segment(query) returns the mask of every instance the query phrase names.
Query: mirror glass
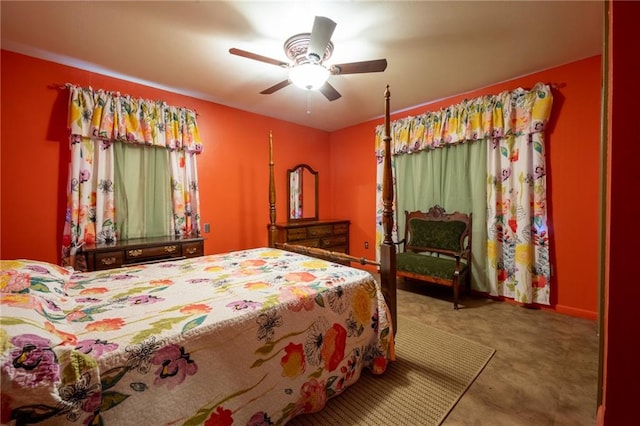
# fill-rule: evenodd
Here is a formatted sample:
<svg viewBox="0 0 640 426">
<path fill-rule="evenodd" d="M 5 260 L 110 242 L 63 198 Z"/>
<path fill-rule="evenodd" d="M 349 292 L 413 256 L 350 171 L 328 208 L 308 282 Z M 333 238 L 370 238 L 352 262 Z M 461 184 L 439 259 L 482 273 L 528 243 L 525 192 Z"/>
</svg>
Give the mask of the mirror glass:
<svg viewBox="0 0 640 426">
<path fill-rule="evenodd" d="M 288 215 L 289 221 L 304 220 L 318 220 L 318 210 L 319 206 L 318 199 L 318 172 L 314 171 L 311 167 L 305 164 L 300 164 L 287 171 L 288 183 Z"/>
</svg>

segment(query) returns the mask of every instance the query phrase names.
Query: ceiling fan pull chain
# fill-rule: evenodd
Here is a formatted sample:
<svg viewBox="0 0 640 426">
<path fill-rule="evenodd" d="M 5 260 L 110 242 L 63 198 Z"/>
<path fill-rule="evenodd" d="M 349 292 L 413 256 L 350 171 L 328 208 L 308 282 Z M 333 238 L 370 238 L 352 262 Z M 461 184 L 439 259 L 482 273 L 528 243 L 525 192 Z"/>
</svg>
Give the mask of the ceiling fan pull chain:
<svg viewBox="0 0 640 426">
<path fill-rule="evenodd" d="M 311 115 L 311 92 L 312 91 L 308 90 L 306 92 L 306 101 L 307 105 L 306 110 L 307 115 Z"/>
</svg>

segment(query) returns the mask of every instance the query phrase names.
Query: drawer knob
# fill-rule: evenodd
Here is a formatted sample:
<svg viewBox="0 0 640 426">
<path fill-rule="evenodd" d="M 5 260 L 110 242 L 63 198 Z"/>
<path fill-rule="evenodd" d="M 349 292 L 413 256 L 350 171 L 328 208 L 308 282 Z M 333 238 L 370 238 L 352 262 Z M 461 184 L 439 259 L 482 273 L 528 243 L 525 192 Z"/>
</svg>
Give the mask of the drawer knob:
<svg viewBox="0 0 640 426">
<path fill-rule="evenodd" d="M 102 258 L 101 261 L 102 264 L 107 266 L 116 263 L 117 259 L 114 257 L 110 257 L 106 258 Z"/>
<path fill-rule="evenodd" d="M 128 252 L 129 256 L 133 257 L 137 257 L 141 255 L 142 254 L 142 250 L 140 249 L 135 249 L 133 250 L 129 250 Z"/>
<path fill-rule="evenodd" d="M 187 249 L 186 247 L 187 254 L 193 254 L 197 252 L 197 248 L 195 247 L 188 247 Z"/>
<path fill-rule="evenodd" d="M 168 253 L 172 253 L 176 251 L 177 250 L 177 246 L 173 245 L 169 246 L 165 246 L 164 248 L 164 251 Z"/>
</svg>

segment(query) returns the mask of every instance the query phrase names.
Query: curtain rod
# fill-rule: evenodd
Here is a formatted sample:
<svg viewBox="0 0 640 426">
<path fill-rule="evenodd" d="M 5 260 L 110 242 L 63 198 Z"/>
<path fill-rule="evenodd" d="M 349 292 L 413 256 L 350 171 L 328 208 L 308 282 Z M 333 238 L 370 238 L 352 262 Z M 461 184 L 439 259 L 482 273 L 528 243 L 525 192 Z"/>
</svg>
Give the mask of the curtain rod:
<svg viewBox="0 0 640 426">
<path fill-rule="evenodd" d="M 62 84 L 56 83 L 52 83 L 47 87 L 51 89 L 62 90 L 66 89 L 72 85 L 70 83 Z"/>
<path fill-rule="evenodd" d="M 84 87 L 80 85 L 75 85 L 71 83 L 59 84 L 61 83 L 53 83 L 48 86 L 50 89 L 61 90 L 65 90 L 71 87 L 76 86 L 80 87 L 84 89 Z M 191 108 L 182 106 L 184 107 L 178 107 L 181 108 L 186 109 L 192 111 L 198 116 L 200 115 L 195 108 Z M 166 101 L 162 100 L 156 100 L 156 102 L 162 102 L 166 103 Z M 105 90 L 105 92 L 112 93 L 117 93 L 113 91 L 111 91 Z M 125 94 L 124 96 L 131 96 Z M 122 95 L 119 94 L 119 92 L 117 92 L 121 97 Z"/>
</svg>

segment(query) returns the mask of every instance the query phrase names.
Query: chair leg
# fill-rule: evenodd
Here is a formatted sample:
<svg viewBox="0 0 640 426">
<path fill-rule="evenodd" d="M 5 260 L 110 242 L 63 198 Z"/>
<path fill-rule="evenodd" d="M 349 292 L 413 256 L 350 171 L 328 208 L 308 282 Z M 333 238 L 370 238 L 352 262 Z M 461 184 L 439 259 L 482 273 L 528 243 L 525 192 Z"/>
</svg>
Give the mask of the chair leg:
<svg viewBox="0 0 640 426">
<path fill-rule="evenodd" d="M 455 276 L 453 282 L 453 297 L 454 309 L 457 310 L 459 309 L 458 305 L 459 285 L 459 281 L 457 276 Z"/>
</svg>

